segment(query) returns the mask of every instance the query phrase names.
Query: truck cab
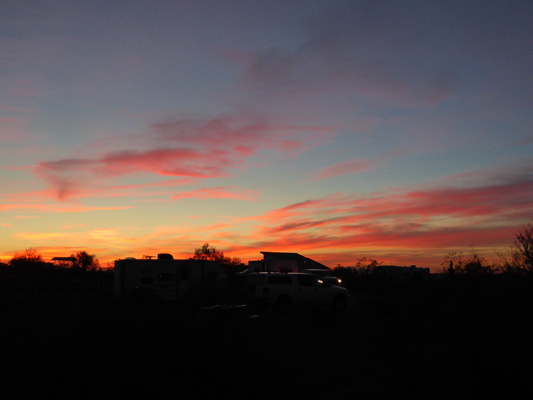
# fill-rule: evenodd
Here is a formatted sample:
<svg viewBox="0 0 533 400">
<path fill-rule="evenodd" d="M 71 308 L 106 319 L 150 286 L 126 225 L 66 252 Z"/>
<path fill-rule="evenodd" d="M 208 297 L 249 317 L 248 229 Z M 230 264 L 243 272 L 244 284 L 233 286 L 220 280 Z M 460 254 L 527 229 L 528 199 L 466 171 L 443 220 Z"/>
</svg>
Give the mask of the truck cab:
<svg viewBox="0 0 533 400">
<path fill-rule="evenodd" d="M 272 307 L 281 312 L 287 311 L 294 306 L 327 306 L 339 311 L 344 310 L 347 304 L 348 298 L 348 293 L 346 289 L 342 287 L 330 284 L 320 277 L 316 275 L 308 273 L 253 273 L 248 276 L 246 288 L 251 303 L 261 308 L 265 308 Z"/>
</svg>

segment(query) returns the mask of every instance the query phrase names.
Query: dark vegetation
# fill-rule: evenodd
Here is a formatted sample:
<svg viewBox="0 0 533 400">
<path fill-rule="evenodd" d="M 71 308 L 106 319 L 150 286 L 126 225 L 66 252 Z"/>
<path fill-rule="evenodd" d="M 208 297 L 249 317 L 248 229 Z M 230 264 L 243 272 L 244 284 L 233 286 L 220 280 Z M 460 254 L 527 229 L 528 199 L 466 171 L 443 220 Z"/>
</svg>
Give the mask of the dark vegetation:
<svg viewBox="0 0 533 400">
<path fill-rule="evenodd" d="M 367 274 L 345 276 L 352 295 L 351 304 L 341 315 L 322 310 L 307 310 L 281 315 L 272 311 L 258 317 L 250 307 L 221 302 L 209 307 L 193 307 L 172 303 L 118 303 L 113 300 L 113 273 L 107 270 L 55 267 L 38 260 L 24 265 L 0 265 L 0 309 L 2 325 L 2 398 L 46 398 L 107 399 L 137 396 L 160 399 L 201 397 L 262 399 L 283 398 L 342 399 L 406 398 L 443 399 L 474 398 L 489 394 L 499 397 L 517 398 L 522 389 L 530 389 L 530 378 L 533 371 L 533 328 L 531 322 L 533 299 L 533 274 L 526 267 L 497 273 L 450 273 L 435 274 L 426 279 L 392 280 Z"/>
<path fill-rule="evenodd" d="M 91 271 L 46 269 L 30 272 L 3 265 L 0 269 L 3 360 L 2 389 L 8 398 L 42 398 L 48 395 L 92 399 L 119 398 L 136 393 L 156 398 L 195 397 L 205 393 L 236 398 L 274 398 L 283 393 L 320 399 L 385 397 L 454 398 L 491 392 L 510 395 L 529 384 L 533 358 L 531 316 L 533 301 L 533 278 L 527 275 L 445 276 L 419 281 L 390 281 L 366 276 L 354 281 L 352 304 L 340 316 L 320 310 L 278 315 L 273 311 L 259 317 L 250 308 L 224 305 L 207 308 L 190 308 L 168 303 L 132 304 L 114 302 L 112 298 L 113 277 L 111 271 Z"/>
<path fill-rule="evenodd" d="M 223 252 L 218 250 L 214 247 L 209 245 L 209 243 L 205 243 L 202 247 L 196 249 L 192 258 L 197 259 L 201 259 L 213 261 L 219 264 L 223 270 L 226 276 L 232 277 L 236 274 L 245 270 L 246 267 L 239 258 L 235 257 L 231 257 L 225 256 Z"/>
</svg>

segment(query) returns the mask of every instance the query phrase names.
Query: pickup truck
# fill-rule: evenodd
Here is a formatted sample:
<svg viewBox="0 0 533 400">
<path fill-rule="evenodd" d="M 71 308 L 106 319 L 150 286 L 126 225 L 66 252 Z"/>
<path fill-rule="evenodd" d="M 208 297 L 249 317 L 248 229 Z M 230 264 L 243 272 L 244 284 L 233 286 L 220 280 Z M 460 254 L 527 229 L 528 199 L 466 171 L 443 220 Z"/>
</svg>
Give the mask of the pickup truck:
<svg viewBox="0 0 533 400">
<path fill-rule="evenodd" d="M 331 308 L 336 311 L 342 311 L 346 308 L 348 300 L 348 291 L 343 287 L 332 285 L 328 283 L 320 277 L 309 273 L 253 273 L 248 275 L 247 279 L 246 288 L 251 304 L 260 308 L 274 307 L 277 311 L 282 313 L 290 310 L 292 306 L 326 306 Z"/>
</svg>

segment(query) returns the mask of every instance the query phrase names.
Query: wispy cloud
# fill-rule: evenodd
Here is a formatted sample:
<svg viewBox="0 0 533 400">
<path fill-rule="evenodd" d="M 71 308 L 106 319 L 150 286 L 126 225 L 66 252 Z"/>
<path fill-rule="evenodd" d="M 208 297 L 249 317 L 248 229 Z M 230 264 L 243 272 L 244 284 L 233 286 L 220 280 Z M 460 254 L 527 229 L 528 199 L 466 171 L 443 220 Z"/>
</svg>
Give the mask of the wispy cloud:
<svg viewBox="0 0 533 400">
<path fill-rule="evenodd" d="M 351 95 L 356 94 L 367 101 L 404 106 L 433 106 L 454 95 L 457 91 L 459 78 L 457 74 L 445 61 L 437 48 L 428 47 L 429 39 L 438 39 L 431 12 L 427 7 L 416 7 L 416 12 L 410 13 L 402 12 L 402 6 L 392 1 L 379 2 L 351 2 L 339 8 L 332 8 L 309 22 L 306 38 L 299 47 L 291 49 L 267 48 L 240 58 L 248 61 L 245 80 L 249 87 L 271 92 L 277 90 L 284 92 L 315 88 L 321 91 L 334 90 L 339 96 L 343 89 L 349 86 Z"/>
<path fill-rule="evenodd" d="M 236 170 L 248 168 L 249 159 L 268 149 L 283 154 L 298 154 L 319 145 L 332 135 L 332 128 L 327 126 L 306 126 L 275 124 L 257 116 L 239 113 L 210 119 L 183 119 L 154 123 L 146 134 L 140 137 L 140 143 L 147 148 L 117 150 L 86 158 L 71 158 L 39 163 L 34 170 L 36 175 L 48 182 L 57 199 L 62 200 L 85 195 L 99 186 L 111 189 L 125 186 L 120 184 L 104 184 L 104 182 L 129 175 L 148 174 L 154 176 L 170 176 L 185 180 L 229 177 Z"/>
<path fill-rule="evenodd" d="M 318 180 L 322 179 L 326 179 L 338 176 L 348 174 L 354 174 L 365 172 L 369 170 L 374 169 L 378 164 L 377 160 L 367 159 L 358 159 L 354 158 L 349 160 L 326 167 L 314 174 L 313 179 Z"/>
<path fill-rule="evenodd" d="M 53 232 L 36 233 L 34 232 L 21 232 L 14 235 L 15 237 L 26 240 L 37 241 L 46 240 L 46 241 L 66 238 L 68 235 L 63 233 Z"/>
<path fill-rule="evenodd" d="M 0 212 L 4 211 L 27 210 L 37 212 L 73 213 L 83 213 L 97 211 L 113 211 L 124 210 L 132 208 L 131 206 L 108 207 L 102 206 L 94 206 L 72 205 L 59 204 L 33 203 L 0 203 Z M 29 218 L 27 215 L 25 218 Z"/>
<path fill-rule="evenodd" d="M 514 230 L 530 218 L 533 207 L 533 174 L 515 174 L 502 180 L 502 176 L 485 177 L 485 181 L 474 186 L 462 185 L 458 181 L 454 187 L 432 187 L 415 190 L 393 190 L 366 196 L 358 196 L 351 194 L 338 194 L 292 204 L 255 217 L 259 223 L 251 235 L 259 245 L 272 248 L 289 249 L 330 250 L 373 248 L 381 252 L 385 249 L 403 249 L 412 251 L 437 248 L 463 248 L 473 243 L 479 246 L 501 246 L 503 242 L 510 243 Z"/>
</svg>

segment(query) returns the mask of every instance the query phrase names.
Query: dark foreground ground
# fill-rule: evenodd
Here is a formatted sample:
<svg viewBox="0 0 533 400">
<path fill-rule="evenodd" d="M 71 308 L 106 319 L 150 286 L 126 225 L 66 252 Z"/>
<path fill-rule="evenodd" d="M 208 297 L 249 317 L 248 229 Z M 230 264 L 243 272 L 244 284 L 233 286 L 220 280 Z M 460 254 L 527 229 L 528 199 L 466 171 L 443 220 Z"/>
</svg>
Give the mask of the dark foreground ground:
<svg viewBox="0 0 533 400">
<path fill-rule="evenodd" d="M 127 304 L 114 302 L 103 284 L 83 286 L 79 280 L 68 280 L 74 287 L 67 291 L 64 286 L 44 290 L 3 279 L 0 298 L 2 365 L 0 396 L 6 399 L 41 398 L 105 399 L 139 397 L 154 399 L 226 398 L 267 399 L 290 398 L 329 399 L 413 398 L 436 399 L 476 398 L 488 394 L 515 399 L 524 387 L 531 394 L 533 365 L 532 284 L 528 278 L 490 278 L 443 279 L 404 283 L 368 282 L 358 285 L 346 312 L 334 314 L 326 310 L 296 310 L 283 316 L 271 311 L 259 316 L 251 307 L 229 305 L 198 309 L 179 307 L 175 304 Z"/>
</svg>

